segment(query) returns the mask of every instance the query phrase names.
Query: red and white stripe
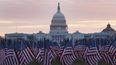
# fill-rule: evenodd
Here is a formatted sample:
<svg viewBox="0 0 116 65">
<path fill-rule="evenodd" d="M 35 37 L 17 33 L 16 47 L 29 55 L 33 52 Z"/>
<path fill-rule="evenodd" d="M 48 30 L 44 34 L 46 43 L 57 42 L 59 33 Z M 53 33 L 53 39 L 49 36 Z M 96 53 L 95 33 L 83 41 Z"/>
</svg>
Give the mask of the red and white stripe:
<svg viewBox="0 0 116 65">
<path fill-rule="evenodd" d="M 115 47 L 112 45 L 111 45 L 108 51 L 108 52 L 110 56 L 110 58 L 111 58 L 113 63 L 111 64 L 116 64 L 116 47 Z"/>
<path fill-rule="evenodd" d="M 82 60 L 83 59 L 84 61 L 85 55 L 86 47 L 75 47 L 74 49 L 74 53 L 77 59 L 81 59 Z"/>
<path fill-rule="evenodd" d="M 4 61 L 5 57 L 5 53 L 4 49 L 0 49 L 0 64 Z"/>
<path fill-rule="evenodd" d="M 36 57 L 36 61 L 39 63 L 43 63 L 44 57 L 44 48 L 40 48 L 42 49 L 39 49 L 39 51 Z"/>
<path fill-rule="evenodd" d="M 22 50 L 17 52 L 17 55 L 19 59 L 20 65 L 26 65 L 33 61 L 33 60 L 35 57 L 33 53 L 32 52 L 29 47 L 26 47 L 26 48 Z"/>
<path fill-rule="evenodd" d="M 98 51 L 97 47 L 90 47 L 92 48 L 88 48 L 85 55 L 86 55 L 86 62 L 90 65 L 97 65 L 101 58 L 101 57 Z"/>
<path fill-rule="evenodd" d="M 73 48 L 71 47 L 66 47 L 63 52 L 61 56 L 60 60 L 62 64 L 63 65 L 70 65 L 74 62 L 76 58 L 74 54 Z"/>
<path fill-rule="evenodd" d="M 5 53 L 5 58 L 3 62 L 2 61 L 1 65 L 19 65 L 18 59 L 14 50 L 15 49 L 6 49 L 8 48 L 4 49 Z"/>
</svg>

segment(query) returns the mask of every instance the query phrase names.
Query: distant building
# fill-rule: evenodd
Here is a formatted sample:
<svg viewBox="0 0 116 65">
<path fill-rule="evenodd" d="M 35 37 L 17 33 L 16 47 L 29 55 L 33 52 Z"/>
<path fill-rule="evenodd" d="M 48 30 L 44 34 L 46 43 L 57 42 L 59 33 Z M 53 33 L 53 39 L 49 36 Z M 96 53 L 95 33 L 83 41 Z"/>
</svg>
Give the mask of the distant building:
<svg viewBox="0 0 116 65">
<path fill-rule="evenodd" d="M 103 29 L 102 33 L 116 33 L 116 31 L 112 28 L 110 24 L 109 23 L 105 29 Z"/>
<path fill-rule="evenodd" d="M 27 34 L 21 33 L 12 33 L 10 34 L 5 34 L 5 38 L 8 39 L 13 40 L 18 39 L 22 39 L 27 40 L 28 38 L 27 39 L 28 35 Z"/>
<path fill-rule="evenodd" d="M 90 39 L 94 38 L 92 33 L 90 34 L 91 33 L 87 34 L 84 34 L 84 38 L 86 39 Z"/>
<path fill-rule="evenodd" d="M 35 40 L 42 40 L 46 38 L 46 34 L 41 31 L 38 32 L 40 33 L 34 34 L 33 35 L 35 38 Z"/>
<path fill-rule="evenodd" d="M 95 33 L 93 34 L 93 38 L 105 38 L 116 37 L 116 31 L 112 28 L 110 24 L 108 24 L 107 27 L 100 32 L 99 33 Z"/>
<path fill-rule="evenodd" d="M 72 34 L 72 38 L 76 40 L 83 39 L 85 38 L 83 33 L 81 33 L 78 31 L 77 31 Z"/>
<path fill-rule="evenodd" d="M 47 39 L 51 40 L 51 36 L 49 36 L 49 34 L 44 33 L 41 31 L 38 32 L 40 33 L 33 34 L 33 35 L 35 39 L 36 40 L 40 41 L 41 40 Z"/>
<path fill-rule="evenodd" d="M 66 37 L 68 34 L 68 30 L 67 32 L 68 28 L 66 22 L 65 16 L 64 16 L 62 12 L 61 14 L 60 4 L 59 2 L 58 5 L 57 11 L 53 17 L 50 27 L 50 31 L 49 34 L 51 37 L 53 41 L 63 41 Z"/>
</svg>

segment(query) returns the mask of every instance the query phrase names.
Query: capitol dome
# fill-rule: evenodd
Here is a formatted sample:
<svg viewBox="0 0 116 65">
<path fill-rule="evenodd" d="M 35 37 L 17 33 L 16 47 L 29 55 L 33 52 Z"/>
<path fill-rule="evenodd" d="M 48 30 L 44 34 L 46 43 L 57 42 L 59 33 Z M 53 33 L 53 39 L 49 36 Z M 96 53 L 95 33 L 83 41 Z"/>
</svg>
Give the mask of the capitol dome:
<svg viewBox="0 0 116 65">
<path fill-rule="evenodd" d="M 65 19 L 64 13 L 63 15 L 60 11 L 57 11 L 53 17 L 53 19 L 58 18 L 58 19 L 61 18 Z"/>
<path fill-rule="evenodd" d="M 60 7 L 60 3 L 58 3 L 58 6 L 57 11 L 54 15 L 51 22 L 50 29 L 52 31 L 57 30 L 60 31 L 58 30 L 62 31 L 60 30 L 64 31 L 63 30 L 66 31 L 67 31 L 67 27 L 66 20 L 64 15 L 61 11 Z"/>
<path fill-rule="evenodd" d="M 116 32 L 111 26 L 109 23 L 105 29 L 104 28 L 102 32 Z"/>
<path fill-rule="evenodd" d="M 52 40 L 56 40 L 60 41 L 64 39 L 65 39 L 65 38 L 68 33 L 67 29 L 68 29 L 66 22 L 65 16 L 64 15 L 61 11 L 60 7 L 60 3 L 58 3 L 58 6 L 57 11 L 53 16 L 50 27 L 50 33 Z"/>
<path fill-rule="evenodd" d="M 58 2 L 58 6 L 57 11 L 54 15 L 52 19 L 52 22 L 55 23 L 66 23 L 65 17 L 63 13 L 61 12 L 60 8 L 60 4 Z"/>
</svg>

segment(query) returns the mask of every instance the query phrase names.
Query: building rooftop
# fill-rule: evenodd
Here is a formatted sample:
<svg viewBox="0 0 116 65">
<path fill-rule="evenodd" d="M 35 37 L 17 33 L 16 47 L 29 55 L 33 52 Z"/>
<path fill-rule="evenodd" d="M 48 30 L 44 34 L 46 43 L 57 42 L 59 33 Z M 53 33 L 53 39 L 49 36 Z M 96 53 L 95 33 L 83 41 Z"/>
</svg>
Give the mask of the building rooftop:
<svg viewBox="0 0 116 65">
<path fill-rule="evenodd" d="M 101 31 L 103 32 L 116 32 L 111 26 L 109 23 L 106 28 Z"/>
</svg>

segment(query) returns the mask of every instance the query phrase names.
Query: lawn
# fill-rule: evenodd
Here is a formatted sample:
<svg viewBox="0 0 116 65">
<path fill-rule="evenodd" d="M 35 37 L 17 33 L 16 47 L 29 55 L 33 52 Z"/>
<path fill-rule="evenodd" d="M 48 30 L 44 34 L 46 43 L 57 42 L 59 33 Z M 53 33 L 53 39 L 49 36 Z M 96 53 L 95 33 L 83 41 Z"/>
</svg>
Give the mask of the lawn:
<svg viewBox="0 0 116 65">
<path fill-rule="evenodd" d="M 75 60 L 73 64 L 71 65 L 86 65 L 85 62 L 84 62 L 80 60 Z M 52 65 L 61 65 L 60 61 L 58 60 L 60 59 L 56 59 L 52 61 Z M 43 65 L 35 61 L 33 61 L 28 65 Z M 98 65 L 110 65 L 112 64 L 108 64 L 104 62 L 99 62 Z"/>
</svg>

